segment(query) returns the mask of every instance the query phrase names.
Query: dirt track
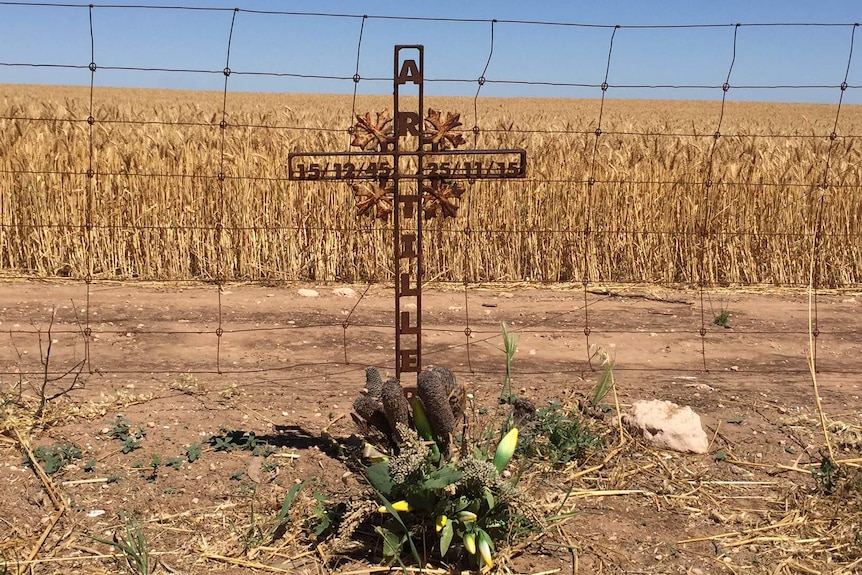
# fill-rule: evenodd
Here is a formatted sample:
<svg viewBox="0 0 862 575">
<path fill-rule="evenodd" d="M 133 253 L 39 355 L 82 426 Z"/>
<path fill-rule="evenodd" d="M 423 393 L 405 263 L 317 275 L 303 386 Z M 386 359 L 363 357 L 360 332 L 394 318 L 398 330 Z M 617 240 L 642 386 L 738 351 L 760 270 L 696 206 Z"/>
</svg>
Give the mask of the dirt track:
<svg viewBox="0 0 862 575">
<path fill-rule="evenodd" d="M 78 414 L 65 416 L 44 434 L 33 438 L 34 446 L 68 441 L 84 450 L 83 460 L 62 470 L 54 481 L 85 480 L 95 476 L 81 469 L 85 460 L 96 459 L 95 477 L 122 476 L 123 481 L 62 486 L 74 508 L 64 519 L 76 533 L 60 541 L 70 549 L 91 545 L 83 534 L 104 534 L 116 525 L 116 510 L 127 509 L 145 517 L 187 513 L 179 524 L 168 522 L 181 538 L 151 526 L 155 548 L 192 554 L 201 543 L 193 534 L 219 506 L 246 506 L 237 472 L 272 487 L 265 496 L 278 502 L 277 484 L 316 476 L 331 490 L 358 486 L 321 440 L 322 429 L 342 438 L 354 432 L 346 413 L 363 382 L 362 371 L 369 364 L 391 372 L 393 349 L 391 290 L 374 286 L 364 298 L 335 296 L 331 287 L 319 287 L 320 298 L 299 297 L 296 289 L 230 285 L 221 294 L 221 324 L 217 287 L 151 288 L 97 284 L 91 290 L 89 311 L 83 285 L 9 284 L 0 285 L 0 368 L 4 390 L 16 386 L 20 376 L 28 395 L 40 372 L 39 328 L 44 355 L 52 306 L 56 311 L 49 371 L 61 375 L 85 356 L 80 330 L 89 325 L 92 331 L 84 386 L 68 395 Z M 720 449 L 752 464 L 802 466 L 819 461 L 816 428 L 808 429 L 809 445 L 787 431 L 786 418 L 816 415 L 808 367 L 808 301 L 804 295 L 714 294 L 706 302 L 703 339 L 699 294 L 653 290 L 616 295 L 588 294 L 587 320 L 582 290 L 471 289 L 465 301 L 472 333 L 468 353 L 464 291 L 428 290 L 424 297 L 424 364 L 452 367 L 474 395 L 476 405 L 496 407 L 504 365 L 499 324 L 504 321 L 519 337 L 514 366 L 514 390 L 540 403 L 588 392 L 597 378 L 587 362 L 586 321 L 591 340 L 615 356 L 617 387 L 622 408 L 636 400 L 658 398 L 693 406 L 714 442 L 710 455 L 667 457 L 696 475 L 773 481 L 755 468 L 720 466 L 714 455 Z M 677 544 L 681 540 L 740 527 L 636 498 L 584 499 L 578 526 L 581 569 L 601 564 L 618 572 L 683 572 L 699 564 L 705 573 L 720 572 L 718 558 L 703 565 L 702 554 L 718 556 L 709 544 Z M 830 418 L 858 426 L 862 417 L 859 383 L 862 372 L 862 297 L 845 294 L 818 297 L 818 377 L 824 409 Z M 21 558 L 52 511 L 36 476 L 21 467 L 20 453 L 11 443 L 2 449 L 0 516 L 15 525 L 5 556 Z M 262 480 L 249 453 L 211 453 L 179 470 L 164 469 L 155 481 L 146 481 L 140 467 L 154 454 L 179 455 L 185 447 L 219 433 L 220 428 L 252 431 L 294 455 L 280 466 L 281 480 Z M 146 431 L 142 450 L 123 455 L 105 435 L 119 413 Z M 521 570 L 572 569 L 572 555 L 547 546 L 517 559 Z M 163 561 L 187 572 L 217 572 L 220 564 L 169 555 Z M 621 553 L 604 557 L 585 542 L 609 540 L 618 540 Z M 711 319 L 723 308 L 729 312 L 728 329 L 715 325 Z M 766 505 L 757 515 L 762 522 L 776 521 Z M 316 566 L 284 563 L 292 570 L 314 572 Z M 733 560 L 752 565 L 755 550 Z M 558 478 L 545 481 L 549 493 L 560 487 Z M 85 515 L 96 508 L 108 512 L 95 518 Z M 92 562 L 75 567 L 86 573 Z"/>
</svg>

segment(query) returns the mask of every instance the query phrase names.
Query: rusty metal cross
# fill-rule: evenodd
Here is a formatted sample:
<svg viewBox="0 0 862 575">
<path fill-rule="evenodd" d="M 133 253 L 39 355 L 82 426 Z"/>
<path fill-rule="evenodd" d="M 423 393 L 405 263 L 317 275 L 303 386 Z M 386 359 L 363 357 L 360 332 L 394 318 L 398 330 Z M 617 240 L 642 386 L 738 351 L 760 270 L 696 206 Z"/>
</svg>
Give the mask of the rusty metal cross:
<svg viewBox="0 0 862 575">
<path fill-rule="evenodd" d="M 422 45 L 395 45 L 394 50 L 394 68 L 393 115 L 386 111 L 355 116 L 357 121 L 348 131 L 354 136 L 350 145 L 361 150 L 353 152 L 295 152 L 288 155 L 288 176 L 290 180 L 317 181 L 347 181 L 354 192 L 358 214 L 385 218 L 393 213 L 395 276 L 395 365 L 397 379 L 405 372 L 420 372 L 422 365 L 422 221 L 438 217 L 455 217 L 464 188 L 457 181 L 498 180 L 524 177 L 526 173 L 526 151 L 522 149 L 455 149 L 466 143 L 462 134 L 456 130 L 461 124 L 459 114 L 430 109 L 424 119 L 424 49 Z M 412 89 L 418 97 L 418 111 L 402 109 L 404 92 Z M 414 303 L 415 317 L 411 316 L 409 303 Z"/>
</svg>

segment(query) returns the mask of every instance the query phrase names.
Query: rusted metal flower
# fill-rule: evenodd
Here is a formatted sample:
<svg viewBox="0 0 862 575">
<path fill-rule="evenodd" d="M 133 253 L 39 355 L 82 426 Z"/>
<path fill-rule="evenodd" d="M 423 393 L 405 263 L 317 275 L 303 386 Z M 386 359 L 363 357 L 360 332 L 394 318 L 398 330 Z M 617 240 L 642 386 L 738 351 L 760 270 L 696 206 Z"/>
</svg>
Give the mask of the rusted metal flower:
<svg viewBox="0 0 862 575">
<path fill-rule="evenodd" d="M 363 116 L 356 115 L 357 122 L 353 128 L 353 138 L 350 145 L 368 151 L 377 149 L 383 150 L 385 146 L 393 141 L 393 134 L 394 130 L 392 120 L 392 116 L 388 110 L 376 113 L 376 118 L 372 120 L 370 111 Z"/>
<path fill-rule="evenodd" d="M 427 117 L 424 119 L 425 123 L 425 136 L 428 142 L 440 149 L 445 149 L 449 147 L 455 148 L 466 143 L 462 133 L 453 130 L 462 125 L 460 121 L 460 114 L 447 112 L 444 119 L 441 111 L 429 108 Z"/>
<path fill-rule="evenodd" d="M 378 218 L 385 218 L 394 210 L 394 184 L 392 180 L 386 179 L 381 180 L 355 183 L 351 185 L 355 198 L 358 215 L 361 216 L 368 214 Z"/>
<path fill-rule="evenodd" d="M 441 179 L 433 179 L 430 185 L 423 185 L 421 188 L 423 195 L 422 207 L 425 220 L 432 219 L 442 214 L 443 218 L 456 217 L 459 205 L 459 201 L 465 190 L 461 185 L 456 182 L 448 181 Z"/>
</svg>

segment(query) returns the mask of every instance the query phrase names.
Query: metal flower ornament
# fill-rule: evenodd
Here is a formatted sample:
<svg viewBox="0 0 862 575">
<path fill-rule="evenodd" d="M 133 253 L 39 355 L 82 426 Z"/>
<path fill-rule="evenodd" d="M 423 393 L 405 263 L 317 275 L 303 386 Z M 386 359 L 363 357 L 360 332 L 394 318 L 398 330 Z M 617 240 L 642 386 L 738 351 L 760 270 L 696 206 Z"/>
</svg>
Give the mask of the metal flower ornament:
<svg viewBox="0 0 862 575">
<path fill-rule="evenodd" d="M 431 163 L 433 173 L 429 178 L 430 184 L 420 186 L 423 218 L 429 220 L 437 217 L 452 218 L 457 216 L 460 200 L 465 191 L 464 187 L 454 180 L 447 180 L 437 164 Z M 358 215 L 386 219 L 394 209 L 394 188 L 388 165 L 379 163 L 372 166 L 381 174 L 377 180 L 350 184 L 355 198 Z M 376 113 L 372 119 L 372 112 L 356 116 L 356 122 L 350 130 L 353 135 L 350 145 L 366 152 L 372 151 L 389 152 L 394 142 L 393 118 L 387 109 Z M 466 143 L 463 133 L 457 130 L 462 124 L 459 114 L 429 108 L 424 123 L 423 141 L 435 151 L 454 149 Z"/>
</svg>

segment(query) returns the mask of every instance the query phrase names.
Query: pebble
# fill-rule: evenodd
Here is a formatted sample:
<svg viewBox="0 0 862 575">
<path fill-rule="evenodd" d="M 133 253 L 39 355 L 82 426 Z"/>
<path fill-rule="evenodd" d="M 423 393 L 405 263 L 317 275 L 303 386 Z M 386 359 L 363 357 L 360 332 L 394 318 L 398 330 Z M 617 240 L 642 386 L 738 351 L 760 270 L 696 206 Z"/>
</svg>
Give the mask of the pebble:
<svg viewBox="0 0 862 575">
<path fill-rule="evenodd" d="M 333 289 L 332 293 L 337 296 L 341 297 L 354 298 L 357 294 L 355 290 L 351 288 L 347 287 L 337 288 Z"/>
<path fill-rule="evenodd" d="M 297 294 L 303 297 L 307 297 L 314 298 L 319 297 L 319 292 L 315 291 L 317 290 L 303 288 L 298 290 Z"/>
</svg>

